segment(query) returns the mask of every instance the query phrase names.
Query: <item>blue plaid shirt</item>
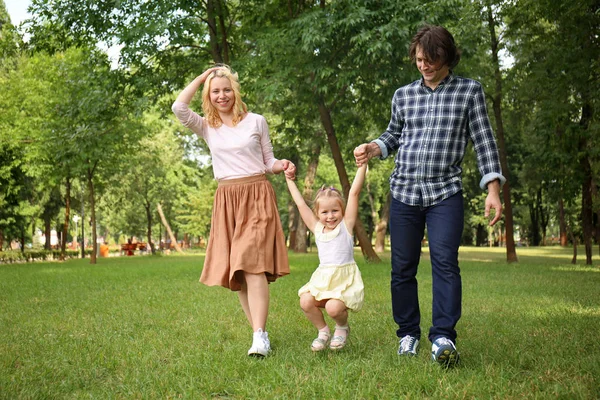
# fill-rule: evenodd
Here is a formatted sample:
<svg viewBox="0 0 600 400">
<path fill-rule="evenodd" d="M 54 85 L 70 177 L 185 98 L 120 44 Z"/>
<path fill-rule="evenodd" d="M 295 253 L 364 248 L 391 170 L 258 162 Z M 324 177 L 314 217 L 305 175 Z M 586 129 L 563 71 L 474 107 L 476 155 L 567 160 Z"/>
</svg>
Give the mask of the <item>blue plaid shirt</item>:
<svg viewBox="0 0 600 400">
<path fill-rule="evenodd" d="M 427 88 L 421 79 L 396 90 L 392 102 L 391 120 L 386 131 L 375 141 L 381 149 L 383 159 L 396 150 L 395 167 L 390 178 L 391 195 L 397 200 L 408 205 L 427 207 L 434 205 L 462 190 L 461 165 L 469 138 L 473 143 L 481 176 L 480 187 L 484 190 L 489 182 L 499 178 L 501 185 L 505 182 L 502 172 L 496 143 L 487 112 L 483 90 L 479 82 L 450 74 L 434 90 Z"/>
</svg>

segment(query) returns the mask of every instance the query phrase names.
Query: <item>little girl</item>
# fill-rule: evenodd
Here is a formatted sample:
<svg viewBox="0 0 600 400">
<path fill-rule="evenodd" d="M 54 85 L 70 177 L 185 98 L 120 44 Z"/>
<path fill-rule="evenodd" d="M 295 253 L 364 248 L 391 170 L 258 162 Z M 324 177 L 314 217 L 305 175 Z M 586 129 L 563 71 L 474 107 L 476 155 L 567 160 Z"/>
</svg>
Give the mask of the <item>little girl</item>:
<svg viewBox="0 0 600 400">
<path fill-rule="evenodd" d="M 351 188 L 346 208 L 341 193 L 333 187 L 322 187 L 314 199 L 314 213 L 306 203 L 293 180 L 286 178 L 289 190 L 308 229 L 314 233 L 320 264 L 311 277 L 310 281 L 298 291 L 301 307 L 309 321 L 318 329 L 318 336 L 312 342 L 311 349 L 316 352 L 324 350 L 329 343 L 329 349 L 338 350 L 345 346 L 349 335 L 348 310 L 359 311 L 362 307 L 364 296 L 364 287 L 361 274 L 355 262 L 353 252 L 353 230 L 358 214 L 359 195 L 364 181 L 367 166 L 365 162 L 358 170 Z M 320 308 L 324 308 L 328 314 L 336 323 L 335 331 L 332 337 Z"/>
</svg>

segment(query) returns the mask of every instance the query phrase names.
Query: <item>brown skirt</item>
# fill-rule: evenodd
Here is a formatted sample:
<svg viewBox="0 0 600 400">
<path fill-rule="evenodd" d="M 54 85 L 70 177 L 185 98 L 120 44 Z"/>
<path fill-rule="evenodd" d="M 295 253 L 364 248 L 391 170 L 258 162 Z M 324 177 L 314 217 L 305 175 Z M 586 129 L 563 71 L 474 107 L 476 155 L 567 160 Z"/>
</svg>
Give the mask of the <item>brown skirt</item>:
<svg viewBox="0 0 600 400">
<path fill-rule="evenodd" d="M 241 271 L 256 274 L 265 273 L 268 281 L 272 282 L 290 272 L 286 245 L 273 188 L 264 174 L 242 178 L 220 181 L 214 199 L 210 234 L 203 271 L 199 281 L 209 286 L 222 286 L 233 291 L 240 291 L 242 281 Z"/>
</svg>

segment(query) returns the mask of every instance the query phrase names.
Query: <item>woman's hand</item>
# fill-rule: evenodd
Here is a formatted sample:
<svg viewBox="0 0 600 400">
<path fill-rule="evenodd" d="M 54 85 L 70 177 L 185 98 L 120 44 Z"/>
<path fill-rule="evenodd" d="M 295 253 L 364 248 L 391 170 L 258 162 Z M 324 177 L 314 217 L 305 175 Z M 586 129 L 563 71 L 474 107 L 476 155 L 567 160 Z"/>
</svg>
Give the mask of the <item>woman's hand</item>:
<svg viewBox="0 0 600 400">
<path fill-rule="evenodd" d="M 188 104 L 191 102 L 194 96 L 200 87 L 206 80 L 210 74 L 218 69 L 218 67 L 211 67 L 198 76 L 180 93 L 176 99 L 176 102 L 182 102 Z"/>
<path fill-rule="evenodd" d="M 282 161 L 281 159 L 284 174 L 287 179 L 295 180 L 296 167 L 291 161 L 284 159 Z"/>
<path fill-rule="evenodd" d="M 202 74 L 198 76 L 200 83 L 203 84 L 206 80 L 210 74 L 219 69 L 219 67 L 211 67 L 203 72 Z"/>
</svg>

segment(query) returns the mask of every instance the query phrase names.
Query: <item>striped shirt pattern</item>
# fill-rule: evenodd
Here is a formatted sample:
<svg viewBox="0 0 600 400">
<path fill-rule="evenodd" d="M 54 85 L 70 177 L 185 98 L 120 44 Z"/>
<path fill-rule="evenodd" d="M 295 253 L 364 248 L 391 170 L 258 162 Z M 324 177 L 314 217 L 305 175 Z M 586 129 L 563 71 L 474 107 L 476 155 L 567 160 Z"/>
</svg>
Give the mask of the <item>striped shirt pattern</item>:
<svg viewBox="0 0 600 400">
<path fill-rule="evenodd" d="M 425 86 L 422 79 L 400 88 L 395 92 L 392 102 L 391 120 L 386 131 L 375 141 L 382 150 L 382 159 L 397 150 L 395 161 L 395 168 L 390 178 L 390 184 L 392 195 L 395 199 L 409 205 L 427 207 L 434 205 L 462 190 L 461 165 L 469 138 L 474 145 L 479 170 L 482 176 L 480 187 L 485 190 L 487 183 L 499 178 L 502 185 L 506 181 L 502 175 L 497 146 L 488 116 L 483 89 L 477 81 L 456 76 L 450 73 L 434 91 Z"/>
</svg>

